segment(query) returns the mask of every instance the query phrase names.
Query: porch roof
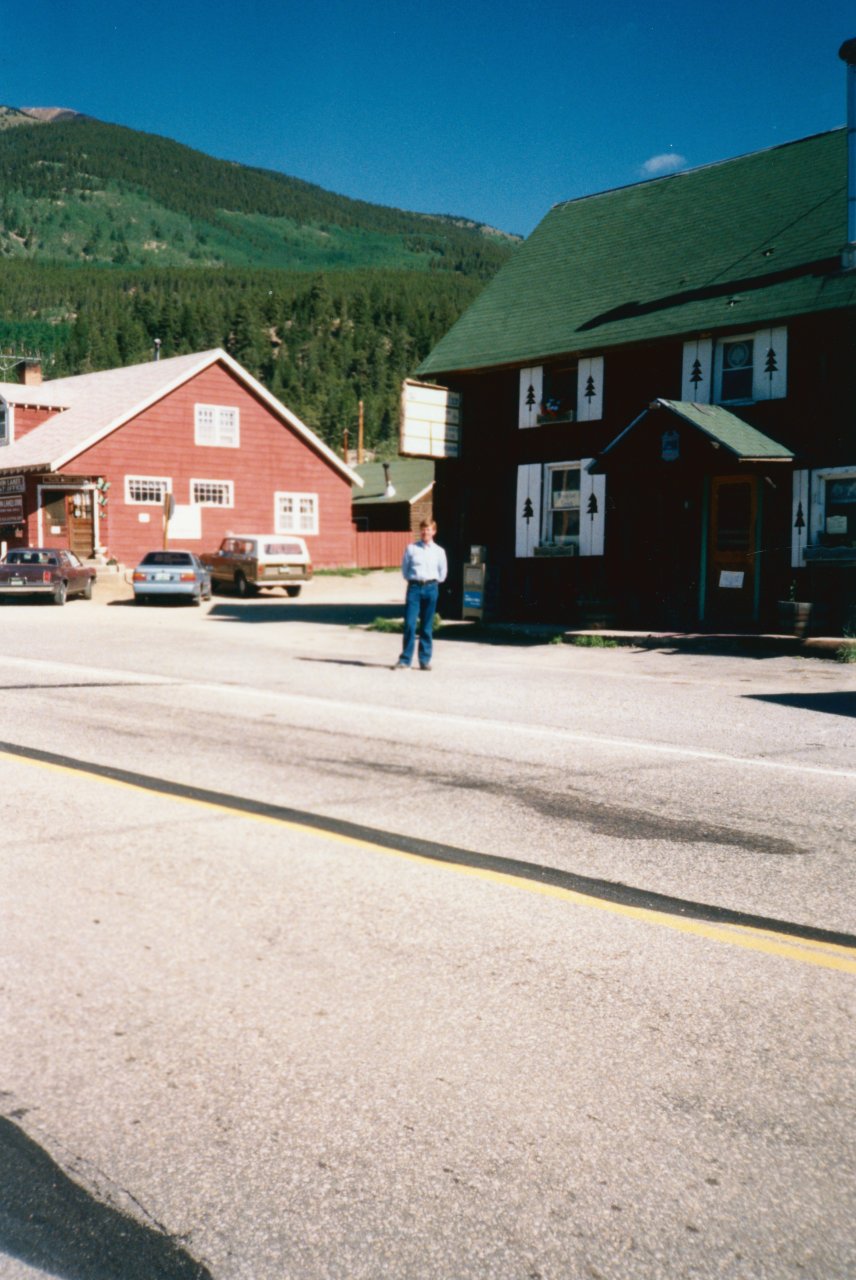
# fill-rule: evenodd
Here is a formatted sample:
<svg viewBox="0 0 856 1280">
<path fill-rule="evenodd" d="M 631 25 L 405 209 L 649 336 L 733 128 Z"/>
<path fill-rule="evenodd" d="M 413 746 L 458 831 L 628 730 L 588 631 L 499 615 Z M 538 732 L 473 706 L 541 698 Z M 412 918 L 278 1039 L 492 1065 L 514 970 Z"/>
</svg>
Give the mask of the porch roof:
<svg viewBox="0 0 856 1280">
<path fill-rule="evenodd" d="M 793 452 L 720 405 L 708 405 L 657 398 L 616 437 L 612 440 L 589 467 L 590 472 L 600 471 L 601 460 L 623 440 L 649 413 L 664 409 L 699 430 L 715 444 L 726 449 L 741 462 L 793 462 Z"/>
</svg>

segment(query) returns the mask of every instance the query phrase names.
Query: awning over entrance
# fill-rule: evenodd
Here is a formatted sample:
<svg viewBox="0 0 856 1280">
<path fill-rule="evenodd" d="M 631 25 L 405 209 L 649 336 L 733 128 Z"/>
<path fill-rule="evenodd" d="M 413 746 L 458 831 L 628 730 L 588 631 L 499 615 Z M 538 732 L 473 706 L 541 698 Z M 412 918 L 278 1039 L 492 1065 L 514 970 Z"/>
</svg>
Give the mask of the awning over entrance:
<svg viewBox="0 0 856 1280">
<path fill-rule="evenodd" d="M 606 447 L 588 468 L 591 473 L 606 469 L 603 461 L 618 446 L 651 414 L 663 410 L 696 428 L 715 445 L 726 449 L 741 462 L 793 462 L 794 453 L 720 405 L 707 405 L 659 398 L 654 401 L 616 437 Z"/>
</svg>

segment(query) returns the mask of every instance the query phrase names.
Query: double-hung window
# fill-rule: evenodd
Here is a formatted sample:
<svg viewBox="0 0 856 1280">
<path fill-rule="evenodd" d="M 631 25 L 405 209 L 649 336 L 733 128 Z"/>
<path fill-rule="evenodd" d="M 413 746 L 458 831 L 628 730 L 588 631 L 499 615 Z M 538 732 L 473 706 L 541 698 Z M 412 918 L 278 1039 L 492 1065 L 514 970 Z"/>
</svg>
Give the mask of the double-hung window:
<svg viewBox="0 0 856 1280">
<path fill-rule="evenodd" d="M 722 342 L 719 372 L 719 403 L 748 402 L 753 400 L 755 345 L 754 337 L 749 336 Z"/>
<path fill-rule="evenodd" d="M 544 556 L 600 556 L 604 551 L 605 511 L 605 476 L 589 472 L 590 459 L 563 462 L 522 464 L 518 467 L 516 502 L 516 557 L 521 558 Z"/>
<path fill-rule="evenodd" d="M 6 401 L 0 396 L 0 447 L 7 445 L 11 442 L 11 411 Z"/>
<path fill-rule="evenodd" d="M 580 522 L 580 486 L 581 480 L 579 464 L 548 464 L 545 469 L 547 482 L 545 494 L 542 546 L 579 548 Z"/>
<path fill-rule="evenodd" d="M 240 447 L 240 431 L 239 410 L 235 407 L 195 404 L 195 444 L 198 446 L 236 448 Z"/>
<path fill-rule="evenodd" d="M 787 329 L 783 325 L 742 334 L 732 334 L 718 338 L 696 337 L 684 343 L 681 399 L 701 404 L 716 403 L 726 405 L 785 398 L 787 393 Z"/>
<path fill-rule="evenodd" d="M 275 496 L 275 532 L 282 534 L 314 535 L 319 532 L 318 495 L 309 493 L 277 492 Z"/>
</svg>

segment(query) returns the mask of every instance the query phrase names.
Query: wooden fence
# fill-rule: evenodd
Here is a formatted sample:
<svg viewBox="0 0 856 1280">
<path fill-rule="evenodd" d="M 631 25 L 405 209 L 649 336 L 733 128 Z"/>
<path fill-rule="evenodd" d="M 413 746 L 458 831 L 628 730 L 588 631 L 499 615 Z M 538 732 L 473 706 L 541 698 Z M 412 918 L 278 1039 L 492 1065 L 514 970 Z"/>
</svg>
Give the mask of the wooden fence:
<svg viewBox="0 0 856 1280">
<path fill-rule="evenodd" d="M 405 549 L 413 539 L 413 533 L 406 531 L 357 531 L 353 532 L 354 562 L 358 568 L 370 569 L 396 567 L 400 565 Z"/>
</svg>

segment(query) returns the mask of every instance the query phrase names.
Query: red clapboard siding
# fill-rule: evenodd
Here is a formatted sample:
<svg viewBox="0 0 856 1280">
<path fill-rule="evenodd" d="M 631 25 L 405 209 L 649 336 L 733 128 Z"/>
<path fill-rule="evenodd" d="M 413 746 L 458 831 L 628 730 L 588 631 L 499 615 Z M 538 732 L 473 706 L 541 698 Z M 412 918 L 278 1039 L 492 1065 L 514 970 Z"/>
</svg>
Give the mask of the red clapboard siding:
<svg viewBox="0 0 856 1280">
<path fill-rule="evenodd" d="M 66 472 L 101 476 L 110 481 L 106 518 L 99 537 L 109 554 L 128 565 L 162 542 L 162 514 L 159 507 L 125 503 L 125 476 L 169 477 L 176 504 L 189 505 L 192 479 L 232 481 L 234 485 L 234 508 L 202 508 L 200 540 L 182 539 L 182 544 L 197 552 L 214 550 L 227 532 L 273 532 L 275 525 L 275 492 L 282 491 L 317 494 L 320 532 L 305 537 L 315 566 L 353 565 L 350 482 L 326 458 L 266 406 L 226 368 L 218 363 L 195 376 L 64 466 Z M 200 447 L 194 443 L 195 404 L 200 403 L 239 408 L 240 448 Z M 149 523 L 140 522 L 140 514 L 149 513 Z"/>
</svg>

